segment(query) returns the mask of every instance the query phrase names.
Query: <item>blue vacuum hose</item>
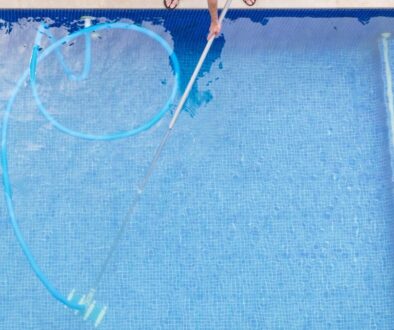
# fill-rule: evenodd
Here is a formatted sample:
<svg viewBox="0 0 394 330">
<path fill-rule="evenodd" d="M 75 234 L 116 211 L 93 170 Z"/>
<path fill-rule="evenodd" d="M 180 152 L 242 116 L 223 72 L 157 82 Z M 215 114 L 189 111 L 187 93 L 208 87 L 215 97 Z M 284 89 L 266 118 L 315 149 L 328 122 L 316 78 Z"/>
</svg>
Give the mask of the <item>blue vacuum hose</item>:
<svg viewBox="0 0 394 330">
<path fill-rule="evenodd" d="M 176 54 L 164 39 L 152 31 L 137 25 L 117 22 L 115 23 L 105 23 L 89 26 L 74 32 L 58 40 L 56 40 L 45 25 L 40 26 L 36 36 L 31 58 L 30 68 L 26 70 L 18 81 L 16 86 L 7 104 L 6 110 L 3 118 L 1 150 L 2 173 L 6 202 L 11 223 L 17 239 L 31 267 L 38 278 L 53 297 L 68 307 L 78 311 L 83 312 L 92 306 L 83 301 L 67 298 L 58 291 L 44 274 L 37 263 L 30 250 L 21 232 L 16 219 L 8 167 L 7 144 L 7 133 L 11 110 L 18 94 L 25 81 L 30 77 L 30 84 L 37 107 L 43 116 L 56 128 L 60 131 L 73 137 L 90 140 L 101 140 L 110 141 L 129 137 L 147 130 L 156 124 L 172 106 L 179 92 L 180 80 L 180 67 Z M 141 33 L 160 44 L 167 53 L 171 61 L 175 77 L 175 80 L 171 95 L 166 103 L 160 111 L 143 124 L 127 131 L 115 132 L 110 134 L 100 135 L 95 135 L 77 131 L 68 128 L 59 123 L 46 109 L 41 101 L 37 90 L 36 77 L 36 71 L 38 64 L 54 51 L 65 73 L 70 80 L 79 81 L 86 79 L 90 71 L 91 65 L 91 33 L 108 29 L 129 30 Z M 66 64 L 60 49 L 62 45 L 82 36 L 85 38 L 85 48 L 84 68 L 80 74 L 75 74 Z M 40 54 L 40 46 L 43 35 L 47 36 L 52 44 Z"/>
<path fill-rule="evenodd" d="M 105 23 L 86 27 L 58 40 L 54 39 L 45 26 L 41 26 L 37 34 L 30 65 L 30 69 L 26 70 L 18 82 L 8 102 L 3 120 L 2 133 L 1 154 L 5 195 L 10 219 L 19 243 L 31 266 L 37 276 L 53 297 L 69 307 L 80 312 L 85 320 L 93 320 L 98 327 L 105 314 L 106 308 L 98 308 L 93 297 L 113 254 L 117 247 L 129 221 L 135 210 L 142 194 L 177 121 L 194 83 L 212 45 L 215 38 L 209 39 L 191 77 L 187 86 L 175 110 L 168 128 L 164 135 L 144 176 L 137 186 L 136 195 L 123 220 L 120 228 L 111 245 L 110 249 L 97 277 L 93 287 L 87 295 L 77 295 L 73 289 L 66 298 L 50 283 L 39 267 L 31 253 L 21 233 L 16 220 L 12 198 L 11 184 L 8 171 L 7 150 L 7 130 L 11 110 L 17 95 L 26 79 L 30 76 L 30 83 L 34 98 L 40 111 L 49 122 L 60 131 L 75 137 L 90 140 L 104 140 L 109 141 L 129 137 L 146 130 L 155 125 L 172 106 L 179 91 L 180 69 L 176 55 L 166 41 L 152 31 L 133 24 L 121 23 Z M 78 81 L 86 78 L 90 69 L 90 58 L 91 46 L 90 34 L 105 29 L 116 29 L 131 30 L 142 33 L 159 43 L 167 52 L 172 64 L 175 76 L 175 83 L 169 99 L 162 109 L 145 123 L 135 128 L 125 132 L 117 132 L 105 135 L 94 135 L 69 129 L 58 122 L 47 112 L 38 95 L 36 83 L 36 69 L 38 64 L 54 50 L 65 72 L 69 79 Z M 66 64 L 58 47 L 80 36 L 84 36 L 86 49 L 84 69 L 81 74 L 77 75 L 72 72 Z M 44 33 L 48 36 L 52 43 L 48 48 L 39 55 L 40 41 Z M 219 18 L 221 24 L 233 0 L 227 0 Z"/>
</svg>

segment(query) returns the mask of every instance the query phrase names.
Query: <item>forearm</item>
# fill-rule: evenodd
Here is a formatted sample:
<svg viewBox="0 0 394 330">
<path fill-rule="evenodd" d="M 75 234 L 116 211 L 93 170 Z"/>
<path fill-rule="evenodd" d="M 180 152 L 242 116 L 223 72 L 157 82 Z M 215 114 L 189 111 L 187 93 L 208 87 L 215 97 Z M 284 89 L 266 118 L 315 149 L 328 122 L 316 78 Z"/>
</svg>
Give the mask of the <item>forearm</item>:
<svg viewBox="0 0 394 330">
<path fill-rule="evenodd" d="M 211 17 L 211 21 L 215 23 L 218 22 L 218 1 L 216 0 L 208 0 L 208 4 L 209 12 Z"/>
</svg>

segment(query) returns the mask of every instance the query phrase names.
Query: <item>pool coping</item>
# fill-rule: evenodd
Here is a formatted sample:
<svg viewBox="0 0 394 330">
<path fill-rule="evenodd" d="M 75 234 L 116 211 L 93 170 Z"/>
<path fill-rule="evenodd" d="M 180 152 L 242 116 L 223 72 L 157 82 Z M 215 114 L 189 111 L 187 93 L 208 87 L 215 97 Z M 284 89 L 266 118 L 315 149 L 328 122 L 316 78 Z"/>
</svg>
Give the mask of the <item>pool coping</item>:
<svg viewBox="0 0 394 330">
<path fill-rule="evenodd" d="M 52 9 L 146 9 L 163 9 L 163 0 L 70 0 L 0 0 L 0 9 L 39 9 L 43 8 Z M 394 8 L 394 0 L 297 0 L 257 0 L 255 6 L 249 7 L 241 0 L 233 0 L 232 8 L 243 9 L 350 9 L 363 8 L 367 9 L 388 8 Z M 180 0 L 179 9 L 201 9 L 207 7 L 206 0 Z M 219 7 L 224 6 L 225 0 L 219 0 Z"/>
</svg>

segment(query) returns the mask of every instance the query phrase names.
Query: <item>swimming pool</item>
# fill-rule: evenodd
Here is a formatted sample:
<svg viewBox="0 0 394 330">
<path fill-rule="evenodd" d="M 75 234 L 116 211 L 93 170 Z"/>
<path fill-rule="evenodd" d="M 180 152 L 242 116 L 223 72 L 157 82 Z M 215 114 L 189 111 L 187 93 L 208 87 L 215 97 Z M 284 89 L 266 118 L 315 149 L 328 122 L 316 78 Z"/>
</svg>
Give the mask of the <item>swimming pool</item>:
<svg viewBox="0 0 394 330">
<path fill-rule="evenodd" d="M 387 66 L 394 68 L 394 41 L 387 38 L 385 58 L 382 33 L 393 32 L 394 11 L 252 11 L 232 10 L 223 26 L 224 36 L 215 41 L 195 87 L 125 235 L 97 292 L 97 299 L 110 306 L 101 329 L 306 329 L 392 329 L 393 320 L 393 213 Z M 65 294 L 73 288 L 85 292 L 99 271 L 111 242 L 130 203 L 135 186 L 143 174 L 171 118 L 170 112 L 152 128 L 138 135 L 114 142 L 81 140 L 59 132 L 39 113 L 28 82 L 24 83 L 13 107 L 8 133 L 9 165 L 16 215 L 30 248 L 48 277 Z M 88 80 L 70 82 L 54 53 L 37 67 L 38 93 L 50 113 L 61 123 L 75 130 L 97 134 L 126 131 L 154 115 L 166 102 L 174 85 L 173 68 L 159 44 L 131 31 L 98 31 L 92 38 L 92 65 Z M 95 23 L 114 21 L 135 23 L 158 33 L 176 52 L 181 68 L 180 86 L 183 91 L 205 44 L 209 21 L 207 11 L 156 11 L 152 10 L 74 11 L 2 11 L 0 36 L 1 52 L 1 101 L 3 112 L 20 75 L 29 67 L 34 39 L 43 17 L 57 39 L 82 27 L 81 15 L 97 16 Z M 1 198 L 0 281 L 0 329 L 91 329 L 91 324 L 85 323 L 53 299 L 32 273 L 10 227 L 5 201 Z M 83 68 L 85 51 L 83 38 L 62 47 L 65 59 L 75 72 Z M 43 50 L 51 44 L 43 38 Z"/>
</svg>

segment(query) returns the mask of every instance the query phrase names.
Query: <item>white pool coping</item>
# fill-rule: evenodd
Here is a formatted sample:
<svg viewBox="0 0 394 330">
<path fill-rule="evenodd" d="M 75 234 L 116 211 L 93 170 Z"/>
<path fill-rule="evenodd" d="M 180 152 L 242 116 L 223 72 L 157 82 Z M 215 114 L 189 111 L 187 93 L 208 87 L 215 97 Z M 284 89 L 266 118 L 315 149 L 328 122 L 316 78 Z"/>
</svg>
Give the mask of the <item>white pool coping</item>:
<svg viewBox="0 0 394 330">
<path fill-rule="evenodd" d="M 8 9 L 11 8 L 28 9 L 41 8 L 63 8 L 68 9 L 77 8 L 97 8 L 120 9 L 124 8 L 135 9 L 163 9 L 163 0 L 0 0 L 0 8 Z M 264 9 L 303 8 L 316 9 L 323 8 L 327 9 L 344 8 L 394 8 L 394 0 L 257 0 L 256 6 L 250 7 L 246 6 L 242 0 L 233 0 L 232 8 L 244 9 L 248 8 L 255 9 Z M 180 4 L 178 8 L 182 9 L 193 9 L 206 8 L 206 0 L 180 0 Z M 219 6 L 222 7 L 226 0 L 219 0 Z"/>
</svg>

